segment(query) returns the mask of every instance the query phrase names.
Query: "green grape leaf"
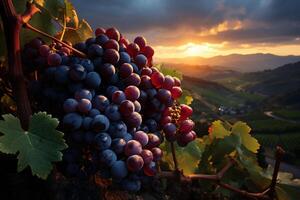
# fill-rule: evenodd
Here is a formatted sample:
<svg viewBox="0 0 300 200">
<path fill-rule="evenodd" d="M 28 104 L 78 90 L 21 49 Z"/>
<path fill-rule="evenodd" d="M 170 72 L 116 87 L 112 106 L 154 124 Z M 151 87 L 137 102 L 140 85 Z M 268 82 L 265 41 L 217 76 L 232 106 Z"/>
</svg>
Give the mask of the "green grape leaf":
<svg viewBox="0 0 300 200">
<path fill-rule="evenodd" d="M 178 100 L 178 101 L 180 104 L 184 104 L 188 105 L 192 104 L 193 100 L 193 98 L 191 94 L 188 90 L 183 90 L 183 92 L 181 96 Z"/>
<path fill-rule="evenodd" d="M 157 64 L 159 65 L 154 66 L 159 69 L 161 73 L 163 73 L 165 75 L 169 75 L 173 77 L 176 77 L 181 80 L 183 79 L 183 76 L 181 72 L 166 66 L 162 64 Z"/>
<path fill-rule="evenodd" d="M 227 136 L 231 135 L 231 131 L 225 128 L 225 123 L 220 120 L 216 120 L 218 121 L 214 121 L 211 126 L 209 130 L 209 134 L 210 138 L 218 138 L 216 139 L 220 138 L 221 139 L 225 137 L 226 136 Z"/>
<path fill-rule="evenodd" d="M 88 22 L 83 19 L 79 22 L 78 28 L 74 30 L 75 29 L 67 29 L 65 32 L 63 40 L 69 41 L 70 42 L 74 44 L 84 41 L 89 38 L 93 36 L 93 31 Z M 59 33 L 58 32 L 57 37 L 60 37 L 61 33 Z"/>
<path fill-rule="evenodd" d="M 202 153 L 204 149 L 204 144 L 201 140 L 197 138 L 197 139 L 191 142 L 185 147 L 179 147 L 175 142 L 174 144 L 176 152 L 176 156 L 179 168 L 183 170 L 184 173 L 188 175 L 189 174 L 195 173 L 198 167 L 199 162 L 201 158 Z M 174 169 L 174 165 L 171 151 L 171 147 L 170 143 L 165 141 L 160 147 L 163 151 L 164 157 L 163 155 L 162 161 L 166 162 L 169 166 L 169 168 L 170 168 Z"/>
<path fill-rule="evenodd" d="M 41 112 L 34 114 L 31 118 L 28 131 L 24 131 L 21 127 L 19 119 L 10 114 L 7 114 L 2 116 L 4 120 L 0 120 L 0 132 L 4 135 L 0 137 L 0 151 L 4 153 L 11 154 L 18 154 L 18 170 L 19 172 L 23 170 L 28 166 L 30 166 L 33 175 L 35 175 L 43 179 L 46 179 L 52 169 L 52 162 L 62 161 L 62 155 L 61 151 L 67 147 L 63 138 L 63 133 L 56 130 L 59 122 L 57 119 L 53 118 L 45 112 Z"/>
<path fill-rule="evenodd" d="M 66 16 L 65 16 L 67 19 L 67 27 L 72 27 L 76 29 L 77 29 L 79 25 L 79 21 L 77 13 L 72 3 L 68 0 L 64 0 L 65 6 Z"/>
<path fill-rule="evenodd" d="M 250 135 L 251 128 L 245 123 L 243 122 L 236 122 L 232 127 L 232 133 L 240 136 L 242 145 L 243 145 L 250 151 L 254 153 L 257 153 L 258 149 L 259 149 L 260 145 L 256 139 Z"/>
</svg>

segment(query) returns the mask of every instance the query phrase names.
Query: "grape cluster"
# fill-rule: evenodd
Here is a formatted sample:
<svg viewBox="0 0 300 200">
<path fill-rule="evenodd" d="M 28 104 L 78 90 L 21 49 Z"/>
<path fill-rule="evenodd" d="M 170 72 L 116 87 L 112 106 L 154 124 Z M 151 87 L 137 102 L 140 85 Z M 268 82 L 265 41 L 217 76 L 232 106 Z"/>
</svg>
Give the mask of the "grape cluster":
<svg viewBox="0 0 300 200">
<path fill-rule="evenodd" d="M 64 153 L 65 172 L 70 176 L 81 177 L 88 177 L 97 173 L 106 178 L 112 178 L 113 182 L 118 183 L 124 190 L 135 191 L 140 190 L 142 178 L 154 176 L 157 168 L 156 163 L 162 158 L 162 150 L 158 147 L 164 140 L 163 131 L 169 141 L 177 141 L 179 145 L 184 146 L 195 138 L 195 133 L 192 131 L 194 124 L 189 118 L 192 113 L 192 109 L 185 105 L 178 105 L 176 101 L 182 94 L 181 83 L 178 78 L 162 74 L 152 63 L 154 52 L 153 48 L 147 45 L 145 37 L 136 37 L 132 43 L 122 36 L 116 28 L 105 29 L 99 27 L 95 32 L 95 37 L 88 39 L 84 42 L 78 43 L 72 46 L 87 55 L 88 59 L 79 58 L 73 55 L 71 50 L 57 43 L 47 45 L 40 39 L 35 39 L 25 46 L 23 53 L 24 63 L 28 72 L 36 71 L 34 80 L 30 85 L 30 92 L 37 102 L 36 107 L 40 110 L 46 110 L 61 120 L 61 129 L 66 133 L 66 137 L 69 147 Z"/>
</svg>

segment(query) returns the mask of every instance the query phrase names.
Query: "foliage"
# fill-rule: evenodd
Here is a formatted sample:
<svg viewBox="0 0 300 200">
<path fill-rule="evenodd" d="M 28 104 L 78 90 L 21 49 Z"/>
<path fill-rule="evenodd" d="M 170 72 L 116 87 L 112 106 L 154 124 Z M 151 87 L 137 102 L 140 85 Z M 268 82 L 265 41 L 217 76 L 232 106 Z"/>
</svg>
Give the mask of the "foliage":
<svg viewBox="0 0 300 200">
<path fill-rule="evenodd" d="M 46 179 L 52 169 L 52 162 L 57 162 L 62 160 L 62 155 L 61 151 L 67 147 L 63 138 L 63 133 L 56 130 L 59 123 L 57 119 L 53 118 L 45 112 L 40 112 L 33 115 L 31 119 L 28 131 L 24 131 L 21 127 L 19 119 L 10 114 L 7 114 L 2 116 L 4 120 L 0 120 L 0 132 L 4 135 L 0 137 L 0 151 L 4 153 L 11 154 L 18 154 L 18 170 L 19 172 L 23 170 L 28 166 L 30 166 L 33 175 L 35 175 L 43 179 Z"/>
</svg>

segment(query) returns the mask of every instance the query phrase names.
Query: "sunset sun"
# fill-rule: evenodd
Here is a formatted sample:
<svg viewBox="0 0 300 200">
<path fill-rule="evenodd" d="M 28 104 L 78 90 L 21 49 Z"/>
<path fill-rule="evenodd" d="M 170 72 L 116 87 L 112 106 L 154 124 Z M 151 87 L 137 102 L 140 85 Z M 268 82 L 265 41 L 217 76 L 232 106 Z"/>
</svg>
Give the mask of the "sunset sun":
<svg viewBox="0 0 300 200">
<path fill-rule="evenodd" d="M 209 46 L 204 44 L 205 45 L 201 45 L 192 43 L 189 43 L 183 46 L 186 49 L 183 51 L 183 55 L 186 56 L 200 56 L 206 54 L 207 52 L 210 48 Z"/>
</svg>

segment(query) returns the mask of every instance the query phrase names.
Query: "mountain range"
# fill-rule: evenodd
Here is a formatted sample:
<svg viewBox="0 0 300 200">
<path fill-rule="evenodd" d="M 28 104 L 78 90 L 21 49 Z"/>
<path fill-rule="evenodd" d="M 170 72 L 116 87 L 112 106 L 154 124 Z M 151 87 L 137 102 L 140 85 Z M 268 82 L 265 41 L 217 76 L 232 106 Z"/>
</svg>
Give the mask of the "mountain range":
<svg viewBox="0 0 300 200">
<path fill-rule="evenodd" d="M 192 75 L 194 70 L 198 70 L 203 71 L 201 68 L 203 68 L 206 72 L 205 68 L 209 68 L 213 67 L 215 69 L 220 69 L 232 70 L 240 72 L 250 72 L 261 71 L 269 69 L 274 69 L 285 64 L 290 63 L 294 63 L 300 60 L 300 56 L 291 55 L 287 56 L 280 56 L 272 54 L 265 54 L 259 53 L 255 54 L 245 54 L 247 55 L 239 54 L 232 54 L 224 56 L 217 56 L 208 58 L 200 57 L 171 58 L 165 59 L 160 59 L 156 61 L 159 63 L 163 63 L 169 66 L 173 65 L 177 68 L 182 68 L 184 72 L 189 72 L 189 68 Z"/>
</svg>

